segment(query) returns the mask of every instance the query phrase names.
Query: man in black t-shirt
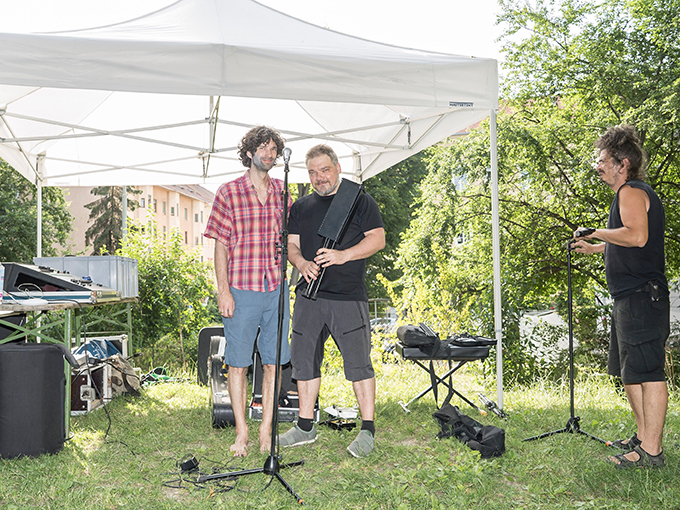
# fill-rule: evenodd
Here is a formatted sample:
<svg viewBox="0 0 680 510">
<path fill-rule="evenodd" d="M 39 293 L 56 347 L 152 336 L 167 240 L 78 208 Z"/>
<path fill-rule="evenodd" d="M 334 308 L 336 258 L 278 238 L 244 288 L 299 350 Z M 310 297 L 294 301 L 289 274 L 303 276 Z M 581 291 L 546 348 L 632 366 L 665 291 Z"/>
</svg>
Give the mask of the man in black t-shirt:
<svg viewBox="0 0 680 510">
<path fill-rule="evenodd" d="M 618 468 L 639 467 L 659 467 L 665 464 L 662 446 L 662 438 L 668 400 L 664 369 L 665 359 L 665 344 L 670 332 L 668 283 L 665 274 L 664 245 L 665 214 L 660 200 L 652 188 L 644 182 L 645 155 L 640 141 L 632 126 L 614 126 L 596 141 L 596 146 L 600 151 L 597 170 L 602 180 L 616 192 L 606 229 L 598 229 L 573 244 L 578 253 L 604 253 L 607 284 L 614 302 L 613 306 L 608 367 L 609 374 L 621 378 L 637 424 L 637 431 L 630 439 L 618 440 L 611 443 L 627 452 L 609 458 Z M 605 242 L 594 245 L 584 240 L 597 239 Z"/>
<path fill-rule="evenodd" d="M 339 187 L 341 168 L 335 153 L 328 145 L 318 145 L 307 151 L 306 160 L 310 180 L 315 192 L 296 201 L 290 211 L 288 244 L 289 260 L 300 272 L 293 317 L 291 345 L 292 377 L 297 380 L 299 399 L 299 418 L 294 427 L 279 437 L 279 446 L 294 446 L 314 442 L 316 438 L 316 430 L 313 423 L 314 409 L 320 387 L 321 367 L 326 339 L 331 335 L 342 354 L 345 376 L 352 383 L 362 417 L 362 427 L 357 438 L 346 448 L 354 457 L 364 457 L 373 451 L 374 439 L 375 376 L 370 358 L 371 340 L 368 304 L 365 283 L 366 259 L 385 247 L 385 235 L 381 216 L 377 204 L 367 193 L 361 195 L 346 230 L 335 249 L 322 248 L 323 239 L 317 232 Z M 319 277 L 322 267 L 325 271 L 315 300 L 304 297 L 302 291 L 306 284 Z"/>
</svg>

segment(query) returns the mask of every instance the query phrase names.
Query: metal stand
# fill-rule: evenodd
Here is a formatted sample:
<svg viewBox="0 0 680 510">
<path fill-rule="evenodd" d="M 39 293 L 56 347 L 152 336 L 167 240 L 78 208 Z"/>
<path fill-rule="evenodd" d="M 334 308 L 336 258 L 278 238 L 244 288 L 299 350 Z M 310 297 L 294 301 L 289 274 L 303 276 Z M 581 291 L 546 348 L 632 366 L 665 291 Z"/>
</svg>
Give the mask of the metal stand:
<svg viewBox="0 0 680 510">
<path fill-rule="evenodd" d="M 247 475 L 262 473 L 276 478 L 296 500 L 300 505 L 304 505 L 304 501 L 283 478 L 279 471 L 283 468 L 304 465 L 304 460 L 280 465 L 280 457 L 278 453 L 278 425 L 279 419 L 278 412 L 282 338 L 284 314 L 284 306 L 288 306 L 288 297 L 283 292 L 286 276 L 288 225 L 288 202 L 289 198 L 288 187 L 289 160 L 291 152 L 287 147 L 283 149 L 284 166 L 283 214 L 281 240 L 281 270 L 278 318 L 277 349 L 276 361 L 277 369 L 275 375 L 273 400 L 272 427 L 271 445 L 270 454 L 266 460 L 263 467 L 239 471 L 200 476 L 197 481 L 201 483 L 206 481 L 226 478 L 231 479 Z"/>
<path fill-rule="evenodd" d="M 441 376 L 434 375 L 434 379 L 429 387 L 422 391 L 405 404 L 401 399 L 398 403 L 407 413 L 410 413 L 409 405 L 422 397 L 431 391 L 435 392 L 435 387 L 437 384 L 441 384 L 447 387 L 450 393 L 455 394 L 473 408 L 479 410 L 477 406 L 454 388 L 452 381 L 447 382 L 445 378 L 450 378 L 457 370 L 467 363 L 466 359 L 461 361 L 455 366 L 452 366 L 451 359 L 447 362 L 449 366 L 448 371 Z M 430 369 L 417 360 L 412 360 L 426 372 L 430 372 Z M 437 399 L 435 398 L 435 404 Z"/>
<path fill-rule="evenodd" d="M 570 417 L 564 428 L 548 432 L 535 436 L 524 439 L 523 441 L 530 441 L 540 439 L 562 433 L 578 433 L 600 442 L 606 445 L 607 442 L 599 438 L 580 429 L 580 417 L 575 416 L 574 403 L 574 360 L 573 337 L 572 310 L 572 293 L 571 270 L 571 252 L 574 248 L 573 247 L 574 240 L 569 240 L 566 245 L 567 251 L 568 273 L 568 325 L 569 347 L 569 363 L 570 385 Z"/>
</svg>

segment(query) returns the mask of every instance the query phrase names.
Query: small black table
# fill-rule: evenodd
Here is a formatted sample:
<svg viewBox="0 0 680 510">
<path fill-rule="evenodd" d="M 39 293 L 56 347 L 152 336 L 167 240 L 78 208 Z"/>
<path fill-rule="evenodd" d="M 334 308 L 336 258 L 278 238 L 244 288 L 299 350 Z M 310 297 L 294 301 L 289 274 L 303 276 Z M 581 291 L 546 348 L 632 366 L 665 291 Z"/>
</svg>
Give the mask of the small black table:
<svg viewBox="0 0 680 510">
<path fill-rule="evenodd" d="M 470 361 L 482 360 L 488 357 L 490 346 L 459 346 L 443 341 L 439 349 L 435 353 L 433 346 L 427 346 L 407 347 L 400 340 L 396 344 L 396 351 L 401 355 L 403 359 L 412 361 L 430 374 L 433 381 L 431 385 L 406 403 L 399 401 L 400 406 L 409 413 L 408 405 L 434 390 L 436 385 L 442 384 L 448 388 L 450 392 L 456 395 L 475 409 L 480 410 L 477 406 L 454 388 L 452 383 L 445 380 L 450 377 L 465 364 Z M 439 377 L 422 362 L 435 360 L 448 361 L 448 370 Z M 458 362 L 454 367 L 453 362 Z"/>
</svg>

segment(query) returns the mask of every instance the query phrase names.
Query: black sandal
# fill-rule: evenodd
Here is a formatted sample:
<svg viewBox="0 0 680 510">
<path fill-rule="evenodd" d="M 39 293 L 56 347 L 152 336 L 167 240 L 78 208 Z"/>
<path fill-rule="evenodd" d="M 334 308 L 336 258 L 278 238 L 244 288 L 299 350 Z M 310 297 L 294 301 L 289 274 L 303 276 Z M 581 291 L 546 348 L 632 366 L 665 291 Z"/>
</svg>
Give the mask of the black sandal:
<svg viewBox="0 0 680 510">
<path fill-rule="evenodd" d="M 615 464 L 616 468 L 620 469 L 637 468 L 659 468 L 665 466 L 665 457 L 662 450 L 656 457 L 649 454 L 639 446 L 637 446 L 632 450 L 640 456 L 636 461 L 632 461 L 626 458 L 624 453 L 607 458 L 608 462 Z"/>
<path fill-rule="evenodd" d="M 630 439 L 626 440 L 622 440 L 620 439 L 612 442 L 608 442 L 607 445 L 616 447 L 627 452 L 633 451 L 636 446 L 640 446 L 641 442 L 638 438 L 636 432 Z"/>
</svg>

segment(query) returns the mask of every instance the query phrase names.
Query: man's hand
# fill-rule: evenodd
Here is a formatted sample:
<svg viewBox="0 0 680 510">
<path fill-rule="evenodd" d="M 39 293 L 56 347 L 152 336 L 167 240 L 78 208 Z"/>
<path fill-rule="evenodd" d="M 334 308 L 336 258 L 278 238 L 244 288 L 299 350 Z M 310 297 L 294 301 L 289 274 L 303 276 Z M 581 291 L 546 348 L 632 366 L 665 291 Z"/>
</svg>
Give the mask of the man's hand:
<svg viewBox="0 0 680 510">
<path fill-rule="evenodd" d="M 308 283 L 318 277 L 320 270 L 319 266 L 315 262 L 304 260 L 304 262 L 301 262 L 298 267 L 298 270 L 305 280 Z"/>
<path fill-rule="evenodd" d="M 604 253 L 605 243 L 600 243 L 594 244 L 590 243 L 585 240 L 579 240 L 573 243 L 574 251 L 585 254 Z"/>
<path fill-rule="evenodd" d="M 298 270 L 300 274 L 305 280 L 308 283 L 318 277 L 320 270 L 319 266 L 312 261 L 306 260 L 302 254 L 300 247 L 300 236 L 297 234 L 290 234 L 288 238 L 288 259 Z"/>
<path fill-rule="evenodd" d="M 218 305 L 220 314 L 224 317 L 229 318 L 233 317 L 233 315 L 235 308 L 235 301 L 231 292 L 228 290 L 225 292 L 220 292 L 218 295 Z"/>
<path fill-rule="evenodd" d="M 349 261 L 349 258 L 346 251 L 342 251 L 325 248 L 321 248 L 317 251 L 317 255 L 313 261 L 319 266 L 325 268 L 334 265 L 342 265 Z"/>
</svg>

